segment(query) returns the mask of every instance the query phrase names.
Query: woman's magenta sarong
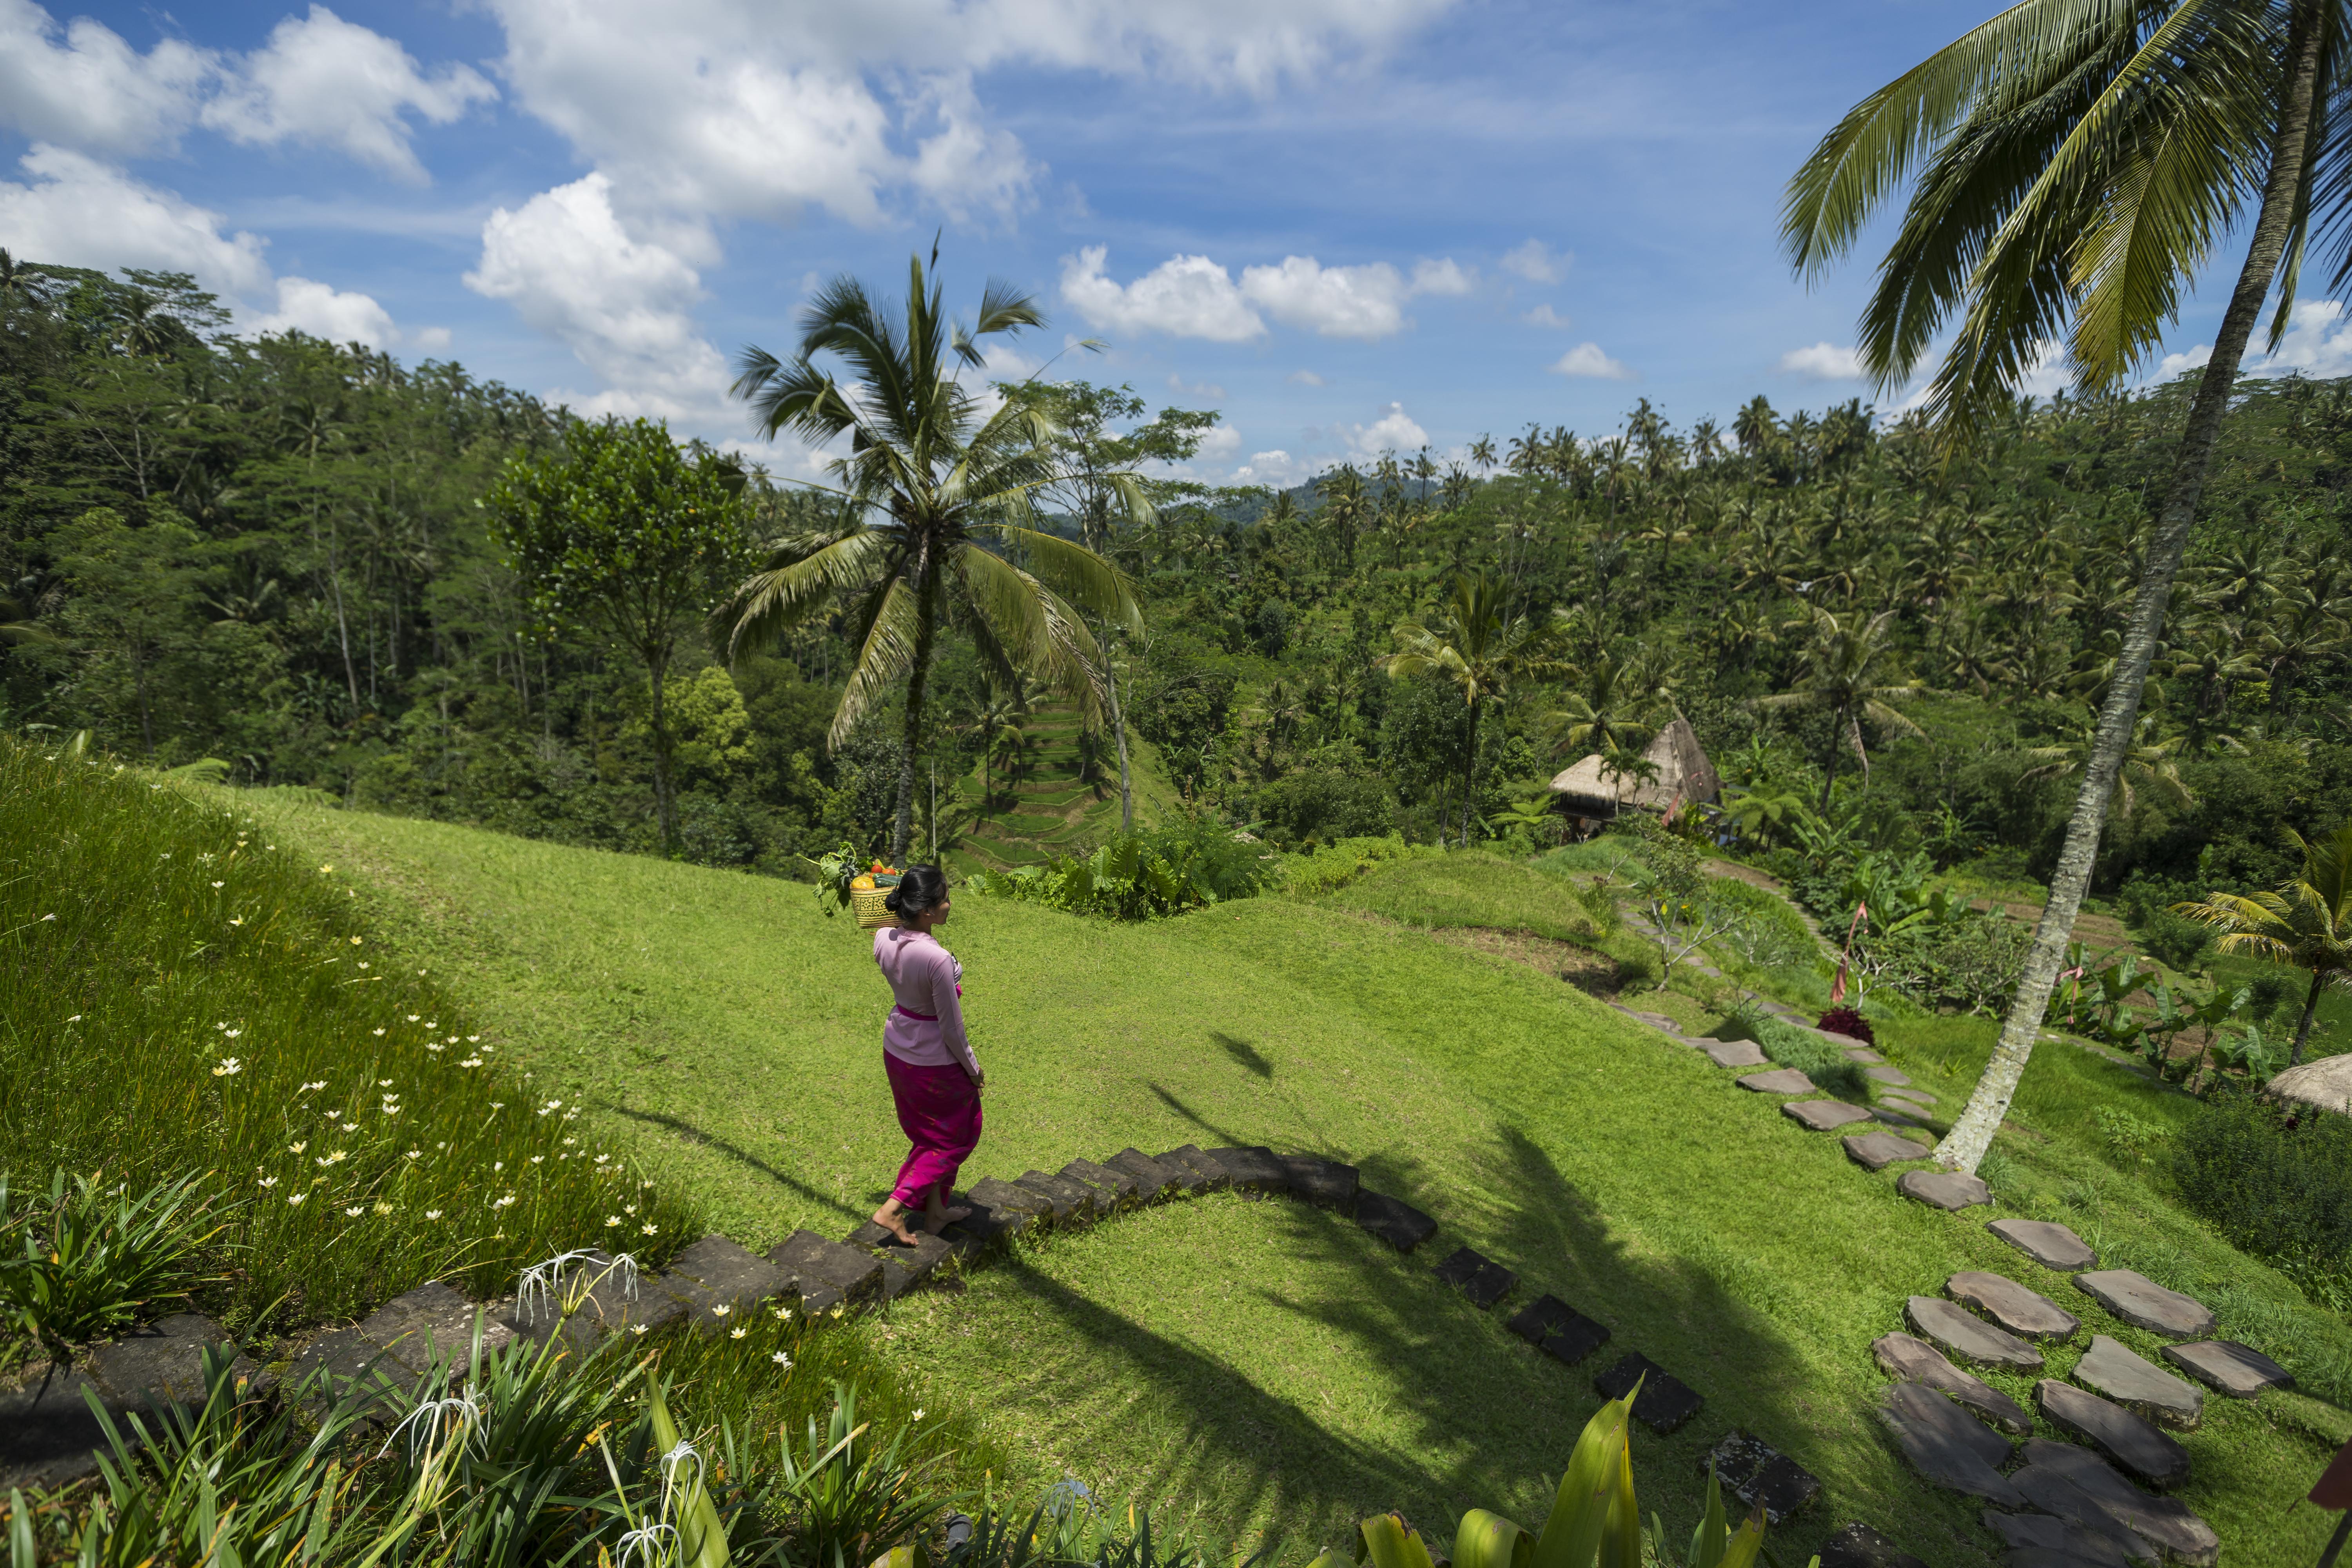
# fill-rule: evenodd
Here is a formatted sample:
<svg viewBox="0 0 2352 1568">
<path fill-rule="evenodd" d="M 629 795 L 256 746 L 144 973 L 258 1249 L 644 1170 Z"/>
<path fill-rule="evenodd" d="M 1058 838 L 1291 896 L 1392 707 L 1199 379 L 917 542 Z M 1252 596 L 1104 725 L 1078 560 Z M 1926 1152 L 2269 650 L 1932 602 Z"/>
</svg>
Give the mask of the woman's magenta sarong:
<svg viewBox="0 0 2352 1568">
<path fill-rule="evenodd" d="M 890 1197 L 910 1210 L 925 1207 L 929 1193 L 936 1187 L 943 1205 L 951 1197 L 953 1180 L 982 1134 L 982 1098 L 961 1065 L 925 1066 L 909 1064 L 886 1050 L 884 1058 L 899 1124 L 913 1146 L 901 1168 Z"/>
</svg>

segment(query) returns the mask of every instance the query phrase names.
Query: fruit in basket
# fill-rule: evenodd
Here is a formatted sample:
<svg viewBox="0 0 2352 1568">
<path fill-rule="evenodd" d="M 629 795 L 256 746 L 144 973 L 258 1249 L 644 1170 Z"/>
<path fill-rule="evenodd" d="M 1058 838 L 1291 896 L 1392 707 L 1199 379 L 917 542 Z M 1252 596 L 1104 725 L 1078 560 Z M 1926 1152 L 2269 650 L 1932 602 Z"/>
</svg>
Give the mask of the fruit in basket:
<svg viewBox="0 0 2352 1568">
<path fill-rule="evenodd" d="M 876 887 L 875 878 L 869 874 L 863 874 L 853 879 L 849 886 L 856 890 L 870 890 Z"/>
</svg>

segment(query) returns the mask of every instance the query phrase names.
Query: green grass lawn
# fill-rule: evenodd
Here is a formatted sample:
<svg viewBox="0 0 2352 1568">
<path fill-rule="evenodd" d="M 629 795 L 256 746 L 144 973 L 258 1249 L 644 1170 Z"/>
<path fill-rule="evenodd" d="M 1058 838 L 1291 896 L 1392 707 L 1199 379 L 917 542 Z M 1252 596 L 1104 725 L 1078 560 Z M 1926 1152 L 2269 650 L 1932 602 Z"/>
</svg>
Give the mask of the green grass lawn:
<svg viewBox="0 0 2352 1568">
<path fill-rule="evenodd" d="M 1972 1505 L 1917 1486 L 1871 1414 L 1882 1381 L 1866 1347 L 1958 1268 L 1996 1268 L 2059 1295 L 2090 1324 L 2152 1355 L 2153 1345 L 1983 1233 L 1982 1220 L 1925 1211 L 1699 1059 L 1531 967 L 1430 939 L 1414 923 L 1570 929 L 1575 917 L 1543 873 L 1475 856 L 1385 866 L 1324 903 L 1260 899 L 1134 928 L 965 896 L 944 936 L 968 966 L 967 1005 L 991 1083 L 976 1176 L 1181 1143 L 1263 1142 L 1342 1158 L 1439 1218 L 1433 1253 L 1401 1260 L 1341 1220 L 1291 1204 L 1227 1196 L 1147 1213 L 1048 1243 L 894 1310 L 886 1332 L 904 1374 L 977 1419 L 1019 1470 L 1000 1478 L 1022 1493 L 1072 1472 L 1121 1498 L 1171 1500 L 1225 1534 L 1263 1534 L 1295 1563 L 1374 1508 L 1394 1507 L 1444 1532 L 1472 1501 L 1530 1516 L 1596 1398 L 1589 1373 L 1538 1359 L 1428 1277 L 1436 1256 L 1468 1242 L 1579 1307 L 1706 1395 L 1707 1410 L 1679 1436 L 1635 1440 L 1643 1501 L 1681 1530 L 1696 1518 L 1699 1455 L 1735 1425 L 1789 1451 L 1827 1483 L 1819 1509 L 1779 1535 L 1793 1562 L 1837 1523 L 1868 1520 L 1936 1565 L 1994 1561 Z M 855 926 L 821 918 L 806 887 L 395 819 L 272 804 L 280 833 L 348 870 L 388 935 L 457 991 L 548 1094 L 585 1100 L 599 1134 L 631 1137 L 665 1180 L 690 1189 L 726 1232 L 756 1247 L 801 1225 L 837 1235 L 866 1215 L 902 1157 L 876 1039 L 887 998 Z M 2178 1115 L 2159 1091 L 2118 1067 L 2067 1047 L 2038 1055 L 1996 1168 L 2005 1189 L 2221 1309 L 2225 1328 L 2340 1389 L 2348 1336 L 2274 1274 L 2213 1240 L 2084 1136 L 2097 1101 Z M 2216 1523 L 2238 1563 L 2313 1560 L 2326 1521 L 2287 1510 L 2344 1435 L 2338 1412 L 2292 1395 L 2210 1406 L 2184 1497 Z M 1890 1049 L 1956 1109 L 1981 1051 L 1981 1026 L 1945 1019 L 1898 1032 Z"/>
</svg>

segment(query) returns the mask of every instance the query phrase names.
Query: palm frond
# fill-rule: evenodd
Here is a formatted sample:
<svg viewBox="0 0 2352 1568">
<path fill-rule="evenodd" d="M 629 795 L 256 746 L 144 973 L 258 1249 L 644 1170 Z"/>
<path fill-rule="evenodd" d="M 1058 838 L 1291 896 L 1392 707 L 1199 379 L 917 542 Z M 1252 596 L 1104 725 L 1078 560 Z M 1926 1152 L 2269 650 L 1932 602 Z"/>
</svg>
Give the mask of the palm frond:
<svg viewBox="0 0 2352 1568">
<path fill-rule="evenodd" d="M 768 647 L 836 594 L 862 587 L 887 570 L 897 542 L 882 531 L 859 523 L 832 533 L 804 536 L 783 543 L 713 612 L 709 625 L 712 643 L 724 647 L 729 663 Z"/>
<path fill-rule="evenodd" d="M 893 576 L 869 599 L 870 612 L 860 636 L 858 652 L 828 731 L 828 748 L 838 748 L 863 717 L 885 705 L 890 693 L 912 668 L 919 634 L 919 610 L 916 594 L 902 577 Z"/>
<path fill-rule="evenodd" d="M 1145 627 L 1135 584 L 1114 564 L 1080 543 L 1049 533 L 1007 523 L 990 526 L 988 531 L 1025 552 L 1035 576 L 1076 605 L 1138 637 Z"/>
</svg>

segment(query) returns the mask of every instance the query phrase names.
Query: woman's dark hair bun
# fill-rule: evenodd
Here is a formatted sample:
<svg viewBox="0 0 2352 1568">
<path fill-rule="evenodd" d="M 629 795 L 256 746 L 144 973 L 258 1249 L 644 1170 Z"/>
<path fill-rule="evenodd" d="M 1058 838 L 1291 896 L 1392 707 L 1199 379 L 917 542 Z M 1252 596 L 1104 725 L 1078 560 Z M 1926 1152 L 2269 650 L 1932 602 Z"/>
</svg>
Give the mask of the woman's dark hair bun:
<svg viewBox="0 0 2352 1568">
<path fill-rule="evenodd" d="M 903 921 L 919 915 L 941 902 L 948 896 L 948 884 L 943 871 L 936 865 L 909 866 L 903 873 L 896 889 L 885 897 L 885 907 Z"/>
</svg>

